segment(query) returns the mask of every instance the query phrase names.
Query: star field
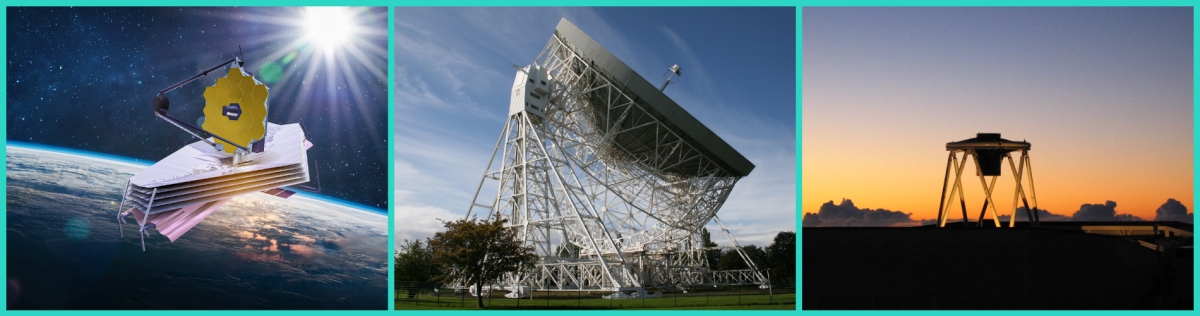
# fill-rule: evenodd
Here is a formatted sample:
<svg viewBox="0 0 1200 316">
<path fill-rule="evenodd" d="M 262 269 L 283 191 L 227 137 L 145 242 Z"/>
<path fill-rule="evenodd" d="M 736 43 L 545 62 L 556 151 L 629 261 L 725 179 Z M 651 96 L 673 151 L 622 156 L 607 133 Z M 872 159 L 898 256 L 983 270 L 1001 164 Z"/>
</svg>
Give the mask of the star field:
<svg viewBox="0 0 1200 316">
<path fill-rule="evenodd" d="M 382 209 L 387 208 L 387 79 L 378 75 L 387 65 L 386 53 L 321 55 L 313 44 L 296 45 L 303 36 L 300 8 L 7 8 L 7 139 L 17 141 L 79 149 L 154 162 L 197 139 L 153 115 L 150 103 L 157 91 L 239 55 L 240 44 L 246 68 L 271 88 L 268 122 L 285 125 L 303 120 L 314 147 L 308 152 L 310 162 L 319 166 L 322 195 Z M 221 72 L 214 72 L 167 94 L 171 101 L 170 115 L 194 123 L 203 115 L 203 89 L 214 84 Z M 386 7 L 360 10 L 355 18 L 360 28 L 372 31 L 361 36 L 361 45 L 386 49 Z"/>
</svg>

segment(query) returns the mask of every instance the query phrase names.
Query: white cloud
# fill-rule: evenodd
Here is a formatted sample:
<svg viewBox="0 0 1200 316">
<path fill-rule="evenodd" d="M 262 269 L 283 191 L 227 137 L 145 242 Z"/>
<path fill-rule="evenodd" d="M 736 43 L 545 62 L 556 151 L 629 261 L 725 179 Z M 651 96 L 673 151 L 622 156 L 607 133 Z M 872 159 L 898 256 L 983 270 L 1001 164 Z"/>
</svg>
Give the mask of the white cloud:
<svg viewBox="0 0 1200 316">
<path fill-rule="evenodd" d="M 394 223 L 396 245 L 402 244 L 404 240 L 424 239 L 432 236 L 437 232 L 443 231 L 443 225 L 440 220 L 450 221 L 462 218 L 464 214 L 451 212 L 445 209 L 437 207 L 425 206 L 397 205 L 395 209 Z"/>
<path fill-rule="evenodd" d="M 706 69 L 698 56 L 693 51 L 686 41 L 670 29 L 662 26 L 661 31 L 672 43 L 679 51 L 682 56 L 687 67 L 682 70 L 688 75 L 688 80 L 693 80 L 698 82 L 699 92 L 703 94 L 705 98 L 710 100 L 723 106 L 719 92 L 720 90 L 710 77 Z"/>
<path fill-rule="evenodd" d="M 773 242 L 775 235 L 782 231 L 797 231 L 793 228 L 781 229 L 777 230 L 764 227 L 764 225 L 748 223 L 738 224 L 733 224 L 729 222 L 725 222 L 726 226 L 733 235 L 739 245 L 744 246 L 755 245 L 761 248 L 769 246 Z M 731 244 L 728 239 L 715 223 L 706 226 L 710 234 L 711 240 L 721 246 L 730 246 Z"/>
</svg>

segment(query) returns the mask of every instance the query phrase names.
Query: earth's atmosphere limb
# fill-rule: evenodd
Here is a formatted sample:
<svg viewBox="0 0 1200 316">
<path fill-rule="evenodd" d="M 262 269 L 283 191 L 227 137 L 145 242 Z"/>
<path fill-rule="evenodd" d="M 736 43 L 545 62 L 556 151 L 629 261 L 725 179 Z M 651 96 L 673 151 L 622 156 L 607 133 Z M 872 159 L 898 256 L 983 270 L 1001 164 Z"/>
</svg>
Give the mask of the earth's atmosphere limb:
<svg viewBox="0 0 1200 316">
<path fill-rule="evenodd" d="M 236 197 L 174 243 L 154 231 L 146 240 L 146 252 L 142 252 L 134 220 L 124 226 L 124 238 L 119 233 L 115 218 L 125 180 L 145 167 L 123 162 L 23 147 L 7 146 L 7 240 L 9 309 L 385 309 L 387 300 L 386 215 L 342 206 L 301 196 L 282 199 L 264 194 L 250 194 Z"/>
</svg>

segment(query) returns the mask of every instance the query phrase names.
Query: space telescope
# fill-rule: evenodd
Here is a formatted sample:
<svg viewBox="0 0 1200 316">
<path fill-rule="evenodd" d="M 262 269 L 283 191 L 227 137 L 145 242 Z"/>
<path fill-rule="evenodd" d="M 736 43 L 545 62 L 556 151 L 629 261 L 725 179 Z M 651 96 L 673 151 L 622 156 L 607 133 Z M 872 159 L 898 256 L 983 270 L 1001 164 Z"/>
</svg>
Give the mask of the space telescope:
<svg viewBox="0 0 1200 316">
<path fill-rule="evenodd" d="M 270 89 L 246 71 L 241 57 L 236 57 L 159 91 L 151 103 L 155 115 L 201 140 L 187 145 L 130 178 L 123 192 L 117 215 L 120 228 L 130 216 L 136 220 L 143 250 L 150 230 L 154 229 L 173 242 L 236 196 L 259 192 L 285 199 L 296 193 L 292 189 L 313 192 L 320 192 L 319 173 L 313 172 L 316 187 L 301 185 L 310 181 L 307 151 L 312 145 L 302 122 L 284 125 L 267 122 Z M 170 103 L 167 93 L 213 72 L 226 74 L 202 92 L 205 103 L 202 123 L 198 126 L 169 115 Z"/>
</svg>

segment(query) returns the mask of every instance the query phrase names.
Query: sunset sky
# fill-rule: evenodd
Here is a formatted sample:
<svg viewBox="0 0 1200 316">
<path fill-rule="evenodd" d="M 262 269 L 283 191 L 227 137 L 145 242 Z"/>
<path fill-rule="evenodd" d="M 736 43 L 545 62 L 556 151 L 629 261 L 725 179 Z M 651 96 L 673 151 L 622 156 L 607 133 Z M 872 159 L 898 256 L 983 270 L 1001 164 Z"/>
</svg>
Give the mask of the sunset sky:
<svg viewBox="0 0 1200 316">
<path fill-rule="evenodd" d="M 1153 220 L 1157 207 L 1174 198 L 1193 211 L 1193 17 L 1191 8 L 803 8 L 802 13 L 802 205 L 804 213 L 816 213 L 822 203 L 850 198 L 858 208 L 885 209 L 909 213 L 917 220 L 936 218 L 947 156 L 945 143 L 974 137 L 977 132 L 1001 133 L 1003 138 L 1033 143 L 1030 153 L 1040 209 L 1069 217 L 1085 204 L 1117 203 L 1116 212 Z M 972 165 L 963 173 L 968 212 L 974 221 L 983 203 L 983 189 Z M 1012 208 L 1014 180 L 1006 165 L 993 197 L 1002 216 Z M 957 207 L 950 214 L 951 221 L 962 219 Z"/>
</svg>

